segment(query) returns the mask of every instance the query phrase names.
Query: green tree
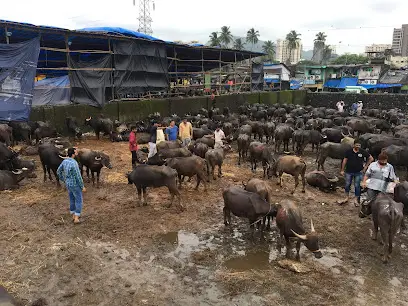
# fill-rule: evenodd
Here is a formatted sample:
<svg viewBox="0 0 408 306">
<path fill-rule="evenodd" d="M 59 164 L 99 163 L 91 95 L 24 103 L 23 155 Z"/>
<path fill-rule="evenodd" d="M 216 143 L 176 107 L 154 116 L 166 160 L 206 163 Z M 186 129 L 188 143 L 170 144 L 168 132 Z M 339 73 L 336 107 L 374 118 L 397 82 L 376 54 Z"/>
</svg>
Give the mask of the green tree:
<svg viewBox="0 0 408 306">
<path fill-rule="evenodd" d="M 233 40 L 233 35 L 231 34 L 230 27 L 226 26 L 222 26 L 224 27 L 221 27 L 221 32 L 219 38 L 221 43 L 223 43 L 223 45 L 226 49 L 229 45 Z"/>
<path fill-rule="evenodd" d="M 268 54 L 268 58 L 271 62 L 272 61 L 274 60 L 275 50 L 276 48 L 275 43 L 269 40 L 267 41 L 265 41 L 262 47 L 262 49 L 264 53 Z"/>
<path fill-rule="evenodd" d="M 288 65 L 289 64 L 291 63 L 290 58 L 291 60 L 292 51 L 297 48 L 299 47 L 299 43 L 301 34 L 297 33 L 295 30 L 291 30 L 286 36 L 287 43 L 287 47 L 289 51 L 289 57 L 287 61 Z"/>
<path fill-rule="evenodd" d="M 236 38 L 238 39 L 235 39 L 234 43 L 233 48 L 237 50 L 243 50 L 244 48 L 245 43 L 243 42 L 241 38 Z"/>
<path fill-rule="evenodd" d="M 254 45 L 259 41 L 259 31 L 258 31 L 253 28 L 252 28 L 247 31 L 246 39 L 246 43 L 247 42 L 251 43 L 251 50 L 252 50 Z"/>
<path fill-rule="evenodd" d="M 316 42 L 319 43 L 323 43 L 323 45 L 326 41 L 327 36 L 324 32 L 320 32 L 316 34 L 316 38 L 314 40 L 315 44 Z"/>
<path fill-rule="evenodd" d="M 365 56 L 357 54 L 352 54 L 346 53 L 331 61 L 332 64 L 341 64 L 345 65 L 346 64 L 365 64 L 368 62 L 368 58 Z"/>
<path fill-rule="evenodd" d="M 210 46 L 214 47 L 222 45 L 221 44 L 220 37 L 219 37 L 217 32 L 212 32 L 210 36 L 209 35 L 210 41 Z"/>
</svg>

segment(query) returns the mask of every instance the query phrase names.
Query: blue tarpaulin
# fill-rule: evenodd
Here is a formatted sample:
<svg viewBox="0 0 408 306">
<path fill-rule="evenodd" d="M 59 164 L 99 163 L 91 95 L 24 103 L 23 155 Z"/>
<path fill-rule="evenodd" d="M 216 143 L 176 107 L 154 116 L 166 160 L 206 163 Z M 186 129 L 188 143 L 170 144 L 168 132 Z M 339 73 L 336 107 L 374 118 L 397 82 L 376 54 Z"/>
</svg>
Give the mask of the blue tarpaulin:
<svg viewBox="0 0 408 306">
<path fill-rule="evenodd" d="M 341 80 L 337 79 L 330 79 L 329 81 L 328 79 L 324 85 L 324 87 L 329 88 L 338 88 L 338 87 L 340 84 Z"/>
<path fill-rule="evenodd" d="M 87 28 L 80 29 L 77 31 L 94 32 L 99 32 L 112 34 L 128 36 L 134 37 L 141 38 L 154 41 L 161 41 L 161 40 L 152 36 L 142 33 L 127 29 L 126 29 L 119 27 L 89 27 Z"/>
<path fill-rule="evenodd" d="M 300 81 L 296 80 L 291 80 L 290 83 L 290 89 L 295 90 L 299 89 L 302 85 Z"/>
<path fill-rule="evenodd" d="M 341 88 L 343 89 L 347 86 L 357 86 L 358 79 L 356 78 L 342 78 L 337 88 Z"/>
<path fill-rule="evenodd" d="M 68 75 L 58 77 L 48 78 L 41 80 L 35 83 L 33 93 L 33 99 L 32 106 L 50 105 L 65 105 L 70 104 L 70 96 L 71 92 L 70 83 Z"/>
<path fill-rule="evenodd" d="M 361 84 L 359 85 L 367 89 L 382 89 L 396 87 L 402 87 L 402 84 L 390 84 L 378 83 L 380 84 L 372 85 Z"/>
<path fill-rule="evenodd" d="M 40 48 L 40 38 L 38 37 L 24 42 L 8 44 L 0 44 L 0 120 L 9 121 L 24 121 L 28 120 L 33 97 L 32 93 Z"/>
<path fill-rule="evenodd" d="M 267 84 L 274 83 L 278 83 L 281 81 L 278 79 L 268 78 L 264 78 L 264 80 Z"/>
</svg>

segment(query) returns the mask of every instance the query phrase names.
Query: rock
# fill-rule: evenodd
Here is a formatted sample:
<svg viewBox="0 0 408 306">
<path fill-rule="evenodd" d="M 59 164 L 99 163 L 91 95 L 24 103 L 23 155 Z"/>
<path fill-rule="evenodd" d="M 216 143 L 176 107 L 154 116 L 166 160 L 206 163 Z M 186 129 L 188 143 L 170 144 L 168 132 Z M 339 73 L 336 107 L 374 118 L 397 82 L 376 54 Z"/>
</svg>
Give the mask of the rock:
<svg viewBox="0 0 408 306">
<path fill-rule="evenodd" d="M 71 292 L 67 292 L 62 295 L 63 298 L 69 298 L 75 296 L 76 296 L 77 293 L 72 291 Z"/>
<path fill-rule="evenodd" d="M 132 284 L 130 282 L 126 282 L 124 286 L 127 288 L 131 287 Z"/>
</svg>

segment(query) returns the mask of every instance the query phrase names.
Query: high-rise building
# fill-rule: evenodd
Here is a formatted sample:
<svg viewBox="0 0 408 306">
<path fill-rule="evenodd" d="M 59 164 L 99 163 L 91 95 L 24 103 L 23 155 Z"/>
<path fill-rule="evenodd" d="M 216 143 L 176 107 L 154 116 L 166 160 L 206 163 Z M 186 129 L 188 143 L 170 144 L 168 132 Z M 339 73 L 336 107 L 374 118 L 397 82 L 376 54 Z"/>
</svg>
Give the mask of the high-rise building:
<svg viewBox="0 0 408 306">
<path fill-rule="evenodd" d="M 365 46 L 365 56 L 366 56 L 371 59 L 376 58 L 383 58 L 385 55 L 386 50 L 388 50 L 392 48 L 392 45 L 390 44 L 371 44 L 373 45 Z"/>
<path fill-rule="evenodd" d="M 288 45 L 288 41 L 286 40 L 278 39 L 276 42 L 276 59 L 281 62 L 285 64 L 288 60 L 290 55 L 290 62 L 291 64 L 295 64 L 299 62 L 301 57 L 302 48 L 302 44 L 300 40 L 298 43 L 298 47 L 294 49 L 290 50 L 289 51 Z"/>
<path fill-rule="evenodd" d="M 401 28 L 394 28 L 393 35 L 392 45 L 392 49 L 394 52 L 396 54 L 404 56 L 408 56 L 408 24 L 403 24 Z"/>
</svg>

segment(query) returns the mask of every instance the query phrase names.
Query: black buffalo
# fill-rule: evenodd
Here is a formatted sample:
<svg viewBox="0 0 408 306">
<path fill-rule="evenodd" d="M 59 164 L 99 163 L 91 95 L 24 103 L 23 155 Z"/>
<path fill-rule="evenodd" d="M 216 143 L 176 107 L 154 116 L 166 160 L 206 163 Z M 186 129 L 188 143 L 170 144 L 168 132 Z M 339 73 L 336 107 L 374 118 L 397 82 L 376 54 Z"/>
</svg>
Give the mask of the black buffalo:
<svg viewBox="0 0 408 306">
<path fill-rule="evenodd" d="M 97 187 L 99 187 L 100 181 L 100 173 L 102 168 L 105 167 L 112 170 L 112 167 L 109 156 L 103 152 L 95 151 L 88 149 L 80 149 L 78 152 L 78 159 L 81 172 L 81 176 L 83 173 L 83 167 L 85 167 L 88 180 L 90 180 L 89 172 L 91 172 L 92 180 L 93 185 L 95 185 L 95 179 L 94 174 L 97 173 Z"/>
</svg>

